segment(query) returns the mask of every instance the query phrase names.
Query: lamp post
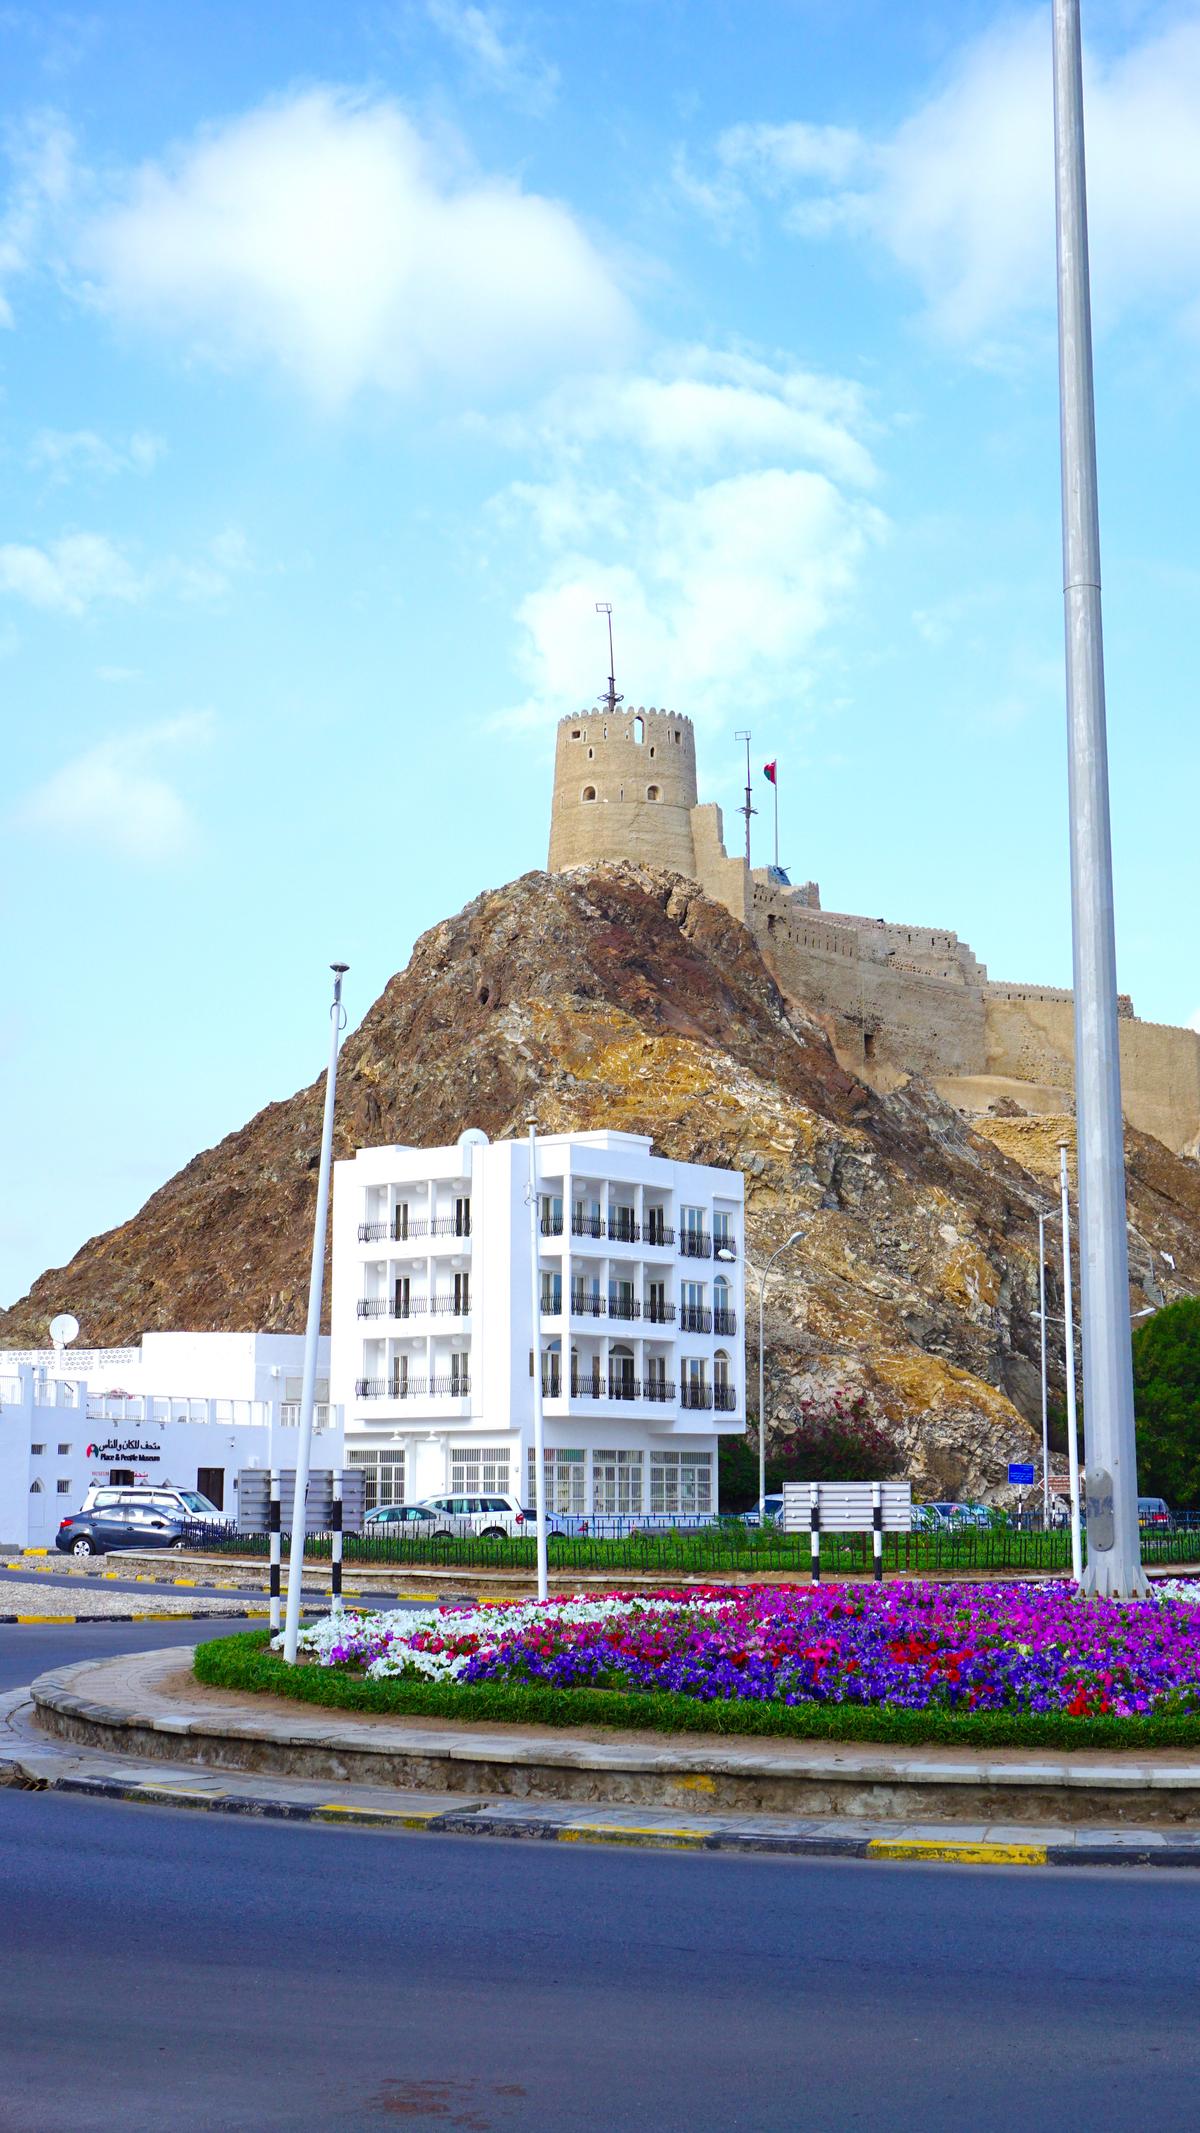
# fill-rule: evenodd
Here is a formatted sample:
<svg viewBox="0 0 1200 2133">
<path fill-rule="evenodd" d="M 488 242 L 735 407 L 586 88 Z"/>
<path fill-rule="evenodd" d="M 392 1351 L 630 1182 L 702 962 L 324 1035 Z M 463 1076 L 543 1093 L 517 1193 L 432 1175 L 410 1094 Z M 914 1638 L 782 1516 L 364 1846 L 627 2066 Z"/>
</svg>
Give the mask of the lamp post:
<svg viewBox="0 0 1200 2133">
<path fill-rule="evenodd" d="M 547 1534 L 545 1508 L 544 1427 L 542 1381 L 539 1218 L 537 1180 L 536 1124 L 531 1117 L 528 1130 L 529 1166 L 527 1191 L 530 1213 L 530 1232 L 533 1386 L 533 1428 L 535 1463 L 536 1560 L 537 1598 L 543 1604 L 548 1598 Z"/>
<path fill-rule="evenodd" d="M 338 1052 L 341 1032 L 346 1020 L 341 1004 L 342 979 L 348 966 L 334 963 L 333 999 L 330 1011 L 332 1032 L 326 1081 L 316 1210 L 314 1224 L 294 1489 L 285 1630 L 284 1657 L 288 1664 L 296 1664 L 306 1522 L 306 1497 L 310 1464 L 313 1411 L 324 1277 Z"/>
<path fill-rule="evenodd" d="M 759 1481 L 759 1510 L 760 1524 L 764 1517 L 766 1461 L 765 1408 L 765 1360 L 764 1355 L 765 1289 L 768 1276 L 774 1263 L 784 1253 L 803 1239 L 804 1230 L 797 1230 L 790 1235 L 768 1260 L 759 1278 L 760 1296 L 759 1325 L 758 1385 Z"/>
<path fill-rule="evenodd" d="M 1148 1592 L 1140 1555 L 1129 1307 L 1128 1259 L 1101 603 L 1100 561 L 1079 0 L 1053 0 L 1053 62 L 1064 588 L 1081 1288 L 1085 1416 L 1088 1439 L 1089 1592 L 1127 1598 Z"/>
<path fill-rule="evenodd" d="M 1068 1158 L 1067 1143 L 1059 1143 L 1063 1265 L 1065 1349 L 1067 1368 L 1067 1420 L 1069 1485 L 1070 1489 L 1072 1574 L 1077 1585 L 1081 1583 L 1083 1574 L 1081 1541 L 1077 1411 L 1068 1179 Z"/>
</svg>

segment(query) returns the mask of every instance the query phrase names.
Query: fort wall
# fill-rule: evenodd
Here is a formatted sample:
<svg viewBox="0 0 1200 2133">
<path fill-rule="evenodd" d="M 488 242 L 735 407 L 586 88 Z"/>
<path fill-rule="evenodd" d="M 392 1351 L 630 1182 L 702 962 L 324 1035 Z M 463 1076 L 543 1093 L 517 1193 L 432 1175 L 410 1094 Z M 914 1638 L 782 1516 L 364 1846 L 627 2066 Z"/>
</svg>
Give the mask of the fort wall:
<svg viewBox="0 0 1200 2133">
<path fill-rule="evenodd" d="M 720 807 L 698 804 L 694 731 L 688 718 L 656 708 L 615 711 L 608 705 L 559 722 L 548 864 L 552 871 L 605 860 L 632 860 L 681 872 L 750 927 L 779 987 L 824 1022 L 840 1063 L 882 1089 L 893 1086 L 908 1071 L 935 1081 L 947 1099 L 969 1115 L 1004 1096 L 1037 1111 L 1069 1109 L 1073 1102 L 1073 996 L 1068 989 L 989 981 L 986 968 L 954 931 L 822 910 L 816 883 L 793 886 L 771 869 L 751 869 L 726 851 Z M 1179 1152 L 1200 1150 L 1200 1033 L 1138 1020 L 1124 995 L 1118 1006 L 1123 1099 L 1129 1122 Z"/>
</svg>

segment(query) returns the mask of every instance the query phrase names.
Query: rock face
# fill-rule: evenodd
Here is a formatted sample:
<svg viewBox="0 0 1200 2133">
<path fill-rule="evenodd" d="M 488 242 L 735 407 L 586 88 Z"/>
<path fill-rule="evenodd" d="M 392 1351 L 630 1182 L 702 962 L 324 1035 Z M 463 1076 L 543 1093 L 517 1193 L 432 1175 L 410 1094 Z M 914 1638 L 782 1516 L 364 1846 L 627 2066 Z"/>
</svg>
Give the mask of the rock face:
<svg viewBox="0 0 1200 2133">
<path fill-rule="evenodd" d="M 1032 1455 L 1030 1419 L 1039 1413 L 1036 1206 L 1047 1203 L 1067 1120 L 999 1116 L 973 1128 L 917 1080 L 881 1097 L 840 1068 L 820 1024 L 778 991 L 747 929 L 683 878 L 625 863 L 521 878 L 429 931 L 344 1047 L 338 1094 L 336 1154 L 379 1143 L 443 1144 L 472 1124 L 497 1137 L 523 1131 L 531 1111 L 543 1131 L 609 1126 L 647 1133 L 666 1156 L 739 1166 L 747 1176 L 751 1409 L 757 1364 L 755 1268 L 799 1225 L 806 1238 L 773 1273 L 767 1308 L 768 1412 L 778 1433 L 800 1396 L 860 1386 L 895 1427 L 912 1480 L 923 1493 L 985 1494 L 1003 1483 L 1007 1459 Z M 87 1345 L 126 1344 L 148 1329 L 302 1329 L 324 1084 L 320 1081 L 260 1113 L 165 1184 L 130 1222 L 85 1244 L 67 1269 L 48 1271 L 0 1320 L 0 1342 L 43 1345 L 49 1317 L 69 1304 Z M 1200 1167 L 1133 1133 L 1129 1138 L 1131 1243 L 1138 1304 L 1200 1288 Z M 1051 1269 L 1049 1313 L 1061 1311 L 1059 1275 Z"/>
</svg>

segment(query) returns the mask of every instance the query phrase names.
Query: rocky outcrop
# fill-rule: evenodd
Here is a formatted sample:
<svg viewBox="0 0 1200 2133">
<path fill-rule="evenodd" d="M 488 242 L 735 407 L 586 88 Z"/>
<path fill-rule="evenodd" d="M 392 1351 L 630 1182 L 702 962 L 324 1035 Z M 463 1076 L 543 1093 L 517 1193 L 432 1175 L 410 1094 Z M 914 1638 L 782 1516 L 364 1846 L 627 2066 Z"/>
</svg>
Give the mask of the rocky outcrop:
<svg viewBox="0 0 1200 2133">
<path fill-rule="evenodd" d="M 550 876 L 534 873 L 485 896 L 426 934 L 345 1045 L 338 1089 L 337 1153 L 383 1141 L 437 1145 L 475 1124 L 494 1137 L 521 1131 L 532 1112 L 543 1131 L 609 1125 L 650 1134 L 665 1155 L 739 1166 L 747 1176 L 751 1388 L 757 1364 L 754 1269 L 799 1225 L 806 1238 L 773 1275 L 768 1300 L 769 1415 L 785 1416 L 804 1394 L 859 1386 L 895 1427 L 915 1482 L 932 1493 L 982 1493 L 1002 1482 L 1007 1458 L 1028 1455 L 1038 1400 L 1036 1206 L 1047 1203 L 1061 1122 L 995 1117 L 972 1127 L 918 1081 L 879 1096 L 840 1068 L 820 1024 L 777 989 L 747 929 L 683 878 L 623 863 Z M 90 1242 L 0 1317 L 0 1342 L 44 1342 L 50 1315 L 69 1305 L 88 1345 L 124 1343 L 159 1327 L 298 1329 L 303 1323 L 323 1088 L 321 1081 L 260 1113 L 165 1184 L 130 1222 Z M 1129 1136 L 1134 1277 L 1150 1299 L 1200 1288 L 1200 1169 L 1141 1136 Z M 1050 1312 L 1061 1308 L 1052 1268 Z"/>
</svg>

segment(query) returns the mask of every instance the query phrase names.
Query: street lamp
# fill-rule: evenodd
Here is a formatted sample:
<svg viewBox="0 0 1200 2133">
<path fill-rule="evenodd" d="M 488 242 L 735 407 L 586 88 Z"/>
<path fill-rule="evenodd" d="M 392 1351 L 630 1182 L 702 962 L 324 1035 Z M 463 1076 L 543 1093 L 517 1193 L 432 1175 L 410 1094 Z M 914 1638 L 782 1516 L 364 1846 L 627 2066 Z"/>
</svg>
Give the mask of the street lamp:
<svg viewBox="0 0 1200 2133">
<path fill-rule="evenodd" d="M 758 1376 L 759 1380 L 758 1423 L 759 1445 L 759 1515 L 761 1523 L 765 1516 L 766 1487 L 765 1483 L 766 1461 L 765 1413 L 764 1325 L 766 1281 L 772 1267 L 777 1259 L 790 1248 L 803 1240 L 804 1230 L 797 1230 L 790 1235 L 768 1260 L 759 1278 L 760 1295 Z"/>
</svg>

